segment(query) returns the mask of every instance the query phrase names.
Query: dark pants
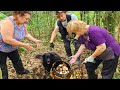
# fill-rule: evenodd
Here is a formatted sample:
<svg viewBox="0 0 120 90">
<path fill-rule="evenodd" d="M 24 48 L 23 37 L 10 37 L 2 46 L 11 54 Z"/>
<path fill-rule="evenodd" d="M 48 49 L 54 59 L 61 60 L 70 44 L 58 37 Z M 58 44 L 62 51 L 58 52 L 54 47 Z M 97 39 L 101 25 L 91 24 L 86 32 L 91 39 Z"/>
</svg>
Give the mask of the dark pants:
<svg viewBox="0 0 120 90">
<path fill-rule="evenodd" d="M 14 51 L 9 53 L 1 52 L 0 50 L 0 66 L 2 73 L 2 79 L 8 79 L 8 71 L 6 62 L 7 58 L 8 56 L 10 60 L 11 60 L 14 67 L 16 71 L 17 72 L 25 70 L 24 69 L 20 56 L 18 52 L 18 50 L 16 50 Z"/>
<path fill-rule="evenodd" d="M 97 79 L 97 75 L 95 73 L 95 69 L 97 69 L 97 68 L 101 62 L 103 62 L 102 73 L 101 71 L 102 79 L 112 79 L 117 67 L 118 61 L 119 56 L 115 55 L 115 59 L 107 60 L 106 61 L 100 60 L 95 59 L 96 63 L 86 63 L 85 65 L 87 70 L 88 78 L 89 79 Z"/>
<path fill-rule="evenodd" d="M 72 56 L 72 54 L 70 44 L 72 42 L 66 39 L 63 39 L 65 49 L 66 53 L 66 54 L 68 57 Z M 74 45 L 75 51 L 74 49 L 74 53 L 75 55 L 78 50 L 80 46 L 80 42 L 78 42 L 78 43 Z"/>
</svg>

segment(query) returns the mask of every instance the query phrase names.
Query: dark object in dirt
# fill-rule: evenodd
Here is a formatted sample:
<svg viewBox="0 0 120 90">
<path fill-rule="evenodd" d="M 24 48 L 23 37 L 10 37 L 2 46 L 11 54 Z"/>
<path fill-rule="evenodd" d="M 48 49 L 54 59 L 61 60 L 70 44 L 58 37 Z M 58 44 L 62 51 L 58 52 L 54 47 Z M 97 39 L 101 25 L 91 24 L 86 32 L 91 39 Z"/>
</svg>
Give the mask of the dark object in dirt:
<svg viewBox="0 0 120 90">
<path fill-rule="evenodd" d="M 42 63 L 46 71 L 47 70 L 49 73 L 50 71 L 50 70 L 52 67 L 53 63 L 57 62 L 58 61 L 62 61 L 61 57 L 57 54 L 54 52 L 47 52 L 49 53 L 45 53 L 41 55 L 41 54 L 36 55 L 35 58 L 42 60 Z"/>
</svg>

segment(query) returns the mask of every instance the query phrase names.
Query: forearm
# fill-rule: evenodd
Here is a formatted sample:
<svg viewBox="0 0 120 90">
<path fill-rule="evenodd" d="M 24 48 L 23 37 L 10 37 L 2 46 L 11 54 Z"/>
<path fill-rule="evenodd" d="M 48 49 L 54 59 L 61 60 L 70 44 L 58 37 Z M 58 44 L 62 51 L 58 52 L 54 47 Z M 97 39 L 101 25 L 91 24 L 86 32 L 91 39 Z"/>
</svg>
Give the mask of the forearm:
<svg viewBox="0 0 120 90">
<path fill-rule="evenodd" d="M 15 46 L 20 46 L 24 47 L 26 44 L 21 42 L 14 39 L 7 39 L 9 40 L 4 40 L 4 42 L 10 45 Z"/>
<path fill-rule="evenodd" d="M 78 50 L 76 54 L 74 55 L 77 57 L 79 57 L 85 49 L 86 49 L 84 44 L 81 44 L 81 45 Z"/>
<path fill-rule="evenodd" d="M 24 37 L 31 41 L 36 42 L 38 40 L 36 39 L 32 36 L 29 34 L 28 34 Z"/>
<path fill-rule="evenodd" d="M 56 32 L 52 32 L 51 39 L 50 38 L 50 43 L 52 43 L 56 37 L 57 33 Z"/>
<path fill-rule="evenodd" d="M 94 58 L 95 58 L 103 53 L 106 49 L 106 44 L 105 46 L 101 45 L 103 46 L 98 46 L 94 52 L 91 56 Z"/>
</svg>

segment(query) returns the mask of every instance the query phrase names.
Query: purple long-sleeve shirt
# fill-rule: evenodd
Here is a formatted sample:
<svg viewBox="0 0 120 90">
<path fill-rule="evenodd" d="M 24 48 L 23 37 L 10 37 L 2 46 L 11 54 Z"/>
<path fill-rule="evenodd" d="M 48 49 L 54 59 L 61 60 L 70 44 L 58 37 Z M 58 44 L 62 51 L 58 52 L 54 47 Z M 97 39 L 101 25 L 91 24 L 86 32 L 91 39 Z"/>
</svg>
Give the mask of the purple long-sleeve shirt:
<svg viewBox="0 0 120 90">
<path fill-rule="evenodd" d="M 120 47 L 119 43 L 115 40 L 111 34 L 109 34 L 109 32 L 105 29 L 101 27 L 92 25 L 90 25 L 88 30 L 88 34 L 85 36 L 81 36 L 79 39 L 83 45 L 84 43 L 87 49 L 95 51 L 96 50 L 96 46 L 97 46 L 104 43 L 106 44 L 106 47 L 108 47 L 112 48 L 113 52 L 117 55 L 119 55 L 120 53 Z"/>
</svg>

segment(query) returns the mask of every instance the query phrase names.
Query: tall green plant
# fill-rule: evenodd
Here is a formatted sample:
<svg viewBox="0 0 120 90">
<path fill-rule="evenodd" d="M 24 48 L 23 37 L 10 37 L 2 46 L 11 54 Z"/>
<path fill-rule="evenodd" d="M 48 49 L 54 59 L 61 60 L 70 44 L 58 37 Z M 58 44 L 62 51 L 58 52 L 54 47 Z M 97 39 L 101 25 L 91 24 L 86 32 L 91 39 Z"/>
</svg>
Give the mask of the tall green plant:
<svg viewBox="0 0 120 90">
<path fill-rule="evenodd" d="M 6 15 L 1 12 L 0 13 L 0 20 L 8 16 L 6 16 Z"/>
</svg>

